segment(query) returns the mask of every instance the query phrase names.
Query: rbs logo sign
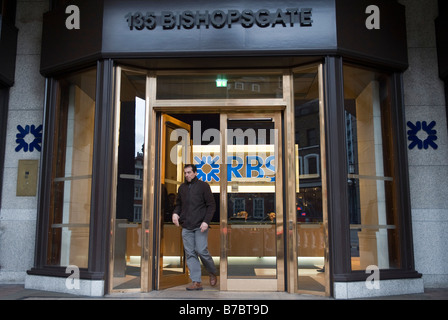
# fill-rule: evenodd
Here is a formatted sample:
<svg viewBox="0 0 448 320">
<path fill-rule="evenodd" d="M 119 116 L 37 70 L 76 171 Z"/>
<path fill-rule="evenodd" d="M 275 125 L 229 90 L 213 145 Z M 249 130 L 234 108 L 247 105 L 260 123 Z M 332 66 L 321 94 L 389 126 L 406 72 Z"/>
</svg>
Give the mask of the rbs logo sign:
<svg viewBox="0 0 448 320">
<path fill-rule="evenodd" d="M 227 156 L 227 181 L 232 181 L 232 177 L 239 178 L 268 178 L 270 182 L 275 182 L 275 156 L 269 156 L 265 158 L 257 155 L 248 155 L 244 157 L 236 156 Z M 219 176 L 220 170 L 220 156 L 204 156 L 200 157 L 194 157 L 198 171 L 198 179 L 208 182 L 214 181 L 219 182 L 220 180 Z"/>
<path fill-rule="evenodd" d="M 193 121 L 193 145 L 191 145 L 190 132 L 184 129 L 179 128 L 172 131 L 169 140 L 177 143 L 171 147 L 169 160 L 176 165 L 187 162 L 190 157 L 189 155 L 191 151 L 193 155 L 193 160 L 198 170 L 198 179 L 208 182 L 220 182 L 221 165 L 227 165 L 227 181 L 235 181 L 235 179 L 264 179 L 265 182 L 274 182 L 275 178 L 276 162 L 275 151 L 277 147 L 278 137 L 277 129 L 226 129 L 226 134 L 228 142 L 225 157 L 221 157 L 221 149 L 222 143 L 220 130 L 213 128 L 202 130 L 200 121 Z M 210 141 L 210 144 L 203 143 Z"/>
</svg>

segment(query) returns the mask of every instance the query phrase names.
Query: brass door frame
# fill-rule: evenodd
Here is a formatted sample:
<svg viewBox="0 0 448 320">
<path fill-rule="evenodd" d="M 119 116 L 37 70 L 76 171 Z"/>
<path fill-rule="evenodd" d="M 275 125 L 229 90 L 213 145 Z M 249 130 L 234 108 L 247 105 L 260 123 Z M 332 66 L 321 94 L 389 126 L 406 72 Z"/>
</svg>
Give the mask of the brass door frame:
<svg viewBox="0 0 448 320">
<path fill-rule="evenodd" d="M 281 113 L 287 106 L 287 99 L 283 98 L 253 99 L 197 99 L 175 100 L 164 100 L 156 99 L 156 95 L 157 75 L 173 74 L 178 75 L 186 74 L 190 75 L 195 74 L 215 74 L 221 72 L 213 70 L 202 71 L 164 71 L 153 73 L 148 75 L 148 82 L 153 83 L 152 90 L 146 90 L 151 93 L 147 100 L 149 104 L 148 113 L 155 122 L 156 112 L 168 113 L 185 113 L 187 109 L 189 113 L 222 113 L 242 114 L 243 111 L 247 115 L 253 116 L 257 114 L 266 117 L 266 114 L 261 112 L 268 112 L 279 119 L 275 124 L 281 126 Z M 283 83 L 289 76 L 289 70 L 274 70 L 248 71 L 245 73 L 249 75 L 262 74 L 274 74 L 283 75 Z M 282 251 L 281 255 L 282 259 L 282 263 L 277 264 L 282 266 L 282 270 L 278 272 L 278 277 L 281 281 L 277 279 L 277 287 L 279 291 L 284 290 L 284 249 L 283 244 L 280 247 Z M 144 161 L 148 161 L 148 176 L 156 177 L 155 165 L 156 161 L 155 156 L 155 151 Z M 153 210 L 158 204 L 154 196 L 148 198 L 148 210 Z M 150 128 L 152 138 L 156 136 L 156 126 L 154 123 Z M 245 72 L 240 70 L 226 70 L 226 74 Z M 227 290 L 227 282 L 224 287 L 220 287 L 220 290 Z M 151 226 L 154 222 L 154 218 L 150 218 Z M 278 135 L 281 140 L 281 127 Z M 157 186 L 153 186 L 152 190 L 156 191 Z M 221 225 L 221 242 L 222 240 L 222 227 Z M 279 190 L 283 190 L 282 183 L 281 186 Z M 282 204 L 283 200 L 276 202 Z M 222 254 L 222 244 L 221 246 L 221 256 Z M 154 216 L 154 210 L 151 215 Z"/>
<path fill-rule="evenodd" d="M 158 261 L 157 275 L 156 280 L 156 289 L 160 290 L 166 288 L 188 283 L 188 269 L 185 263 L 185 273 L 176 275 L 163 276 L 163 256 L 162 247 L 165 233 L 161 231 L 163 227 L 163 223 L 160 215 L 157 216 L 159 217 L 154 219 L 158 232 L 155 233 L 160 235 L 157 236 L 158 249 L 156 253 L 155 261 Z M 158 190 L 158 199 L 160 202 L 162 192 L 161 187 L 165 182 L 165 173 L 166 157 L 169 157 L 168 151 L 165 149 L 167 136 L 166 138 L 165 122 L 170 122 L 175 126 L 187 130 L 189 134 L 191 134 L 191 130 L 190 126 L 166 114 L 162 114 L 160 118 L 160 138 L 158 139 L 161 143 L 160 148 L 161 160 L 159 164 L 159 172 L 160 172 L 157 186 Z M 190 150 L 186 150 L 187 156 L 191 162 L 191 155 Z M 159 202 L 157 208 L 161 208 Z M 182 177 L 183 175 L 183 167 L 182 169 Z M 183 250 L 182 246 L 181 250 Z"/>
<path fill-rule="evenodd" d="M 146 130 L 144 151 L 146 155 L 144 162 L 142 218 L 142 233 L 143 237 L 141 271 L 141 292 L 148 292 L 153 290 L 157 275 L 155 268 L 157 258 L 152 251 L 154 244 L 154 225 L 155 209 L 158 201 L 155 197 L 158 186 L 154 183 L 157 176 L 156 158 L 157 136 L 157 112 L 174 113 L 184 113 L 186 109 L 191 113 L 209 113 L 236 114 L 241 113 L 252 114 L 273 113 L 277 117 L 283 115 L 283 124 L 280 129 L 279 136 L 284 137 L 282 153 L 282 164 L 285 172 L 295 172 L 294 135 L 294 84 L 293 69 L 256 71 L 250 70 L 236 70 L 235 73 L 245 73 L 249 75 L 272 73 L 283 75 L 283 98 L 255 99 L 202 99 L 180 100 L 156 100 L 157 74 L 202 74 L 207 73 L 220 74 L 218 70 L 146 72 L 147 76 L 146 89 Z M 295 196 L 296 184 L 295 177 L 284 175 L 280 191 L 284 189 L 284 196 L 285 200 L 283 210 L 285 220 L 282 224 L 288 233 L 285 239 L 282 258 L 286 260 L 282 278 L 286 280 L 288 292 L 292 293 L 301 292 L 297 280 L 297 246 L 295 206 Z M 326 181 L 325 144 L 324 128 L 325 120 L 321 111 L 321 133 L 323 188 L 324 227 L 326 246 L 325 267 L 327 271 L 325 295 L 330 296 L 328 229 L 328 217 L 326 201 Z M 319 78 L 320 109 L 323 110 L 323 71 L 322 64 L 318 64 Z M 109 265 L 109 283 L 113 273 L 113 233 L 111 229 L 111 241 Z M 115 147 L 118 143 L 118 127 L 117 120 L 119 91 L 115 103 Z M 111 228 L 114 224 L 116 194 L 112 190 L 112 203 Z M 116 77 L 116 93 L 119 88 L 119 78 L 120 70 L 125 69 L 117 66 L 115 71 Z M 114 170 L 116 170 L 117 158 L 116 151 L 114 157 Z M 227 124 L 223 125 L 221 116 L 221 127 L 225 128 Z M 278 288 L 284 287 L 285 280 Z M 109 284 L 109 293 L 113 291 Z M 126 68 L 134 71 L 139 71 L 132 68 Z M 313 65 L 307 65 L 303 68 L 307 68 Z M 230 74 L 233 70 L 226 70 Z M 225 283 L 221 290 L 225 290 Z M 282 119 L 276 123 L 281 124 Z M 225 140 L 222 132 L 222 140 Z M 116 171 L 114 177 L 116 180 Z"/>
<path fill-rule="evenodd" d="M 281 111 L 267 113 L 220 113 L 221 142 L 221 157 L 224 161 L 221 162 L 220 197 L 220 226 L 221 234 L 220 275 L 220 290 L 267 291 L 285 291 L 284 280 L 285 276 L 284 263 L 285 256 L 284 251 L 283 217 L 285 213 L 283 206 L 283 171 L 282 138 Z M 276 208 L 276 213 L 282 213 L 276 215 L 276 241 L 277 279 L 229 279 L 227 276 L 228 264 L 227 266 L 228 238 L 228 233 L 224 231 L 228 230 L 228 220 L 227 215 L 228 211 L 227 190 L 228 183 L 227 178 L 227 166 L 225 160 L 227 157 L 227 126 L 228 120 L 255 119 L 260 119 L 263 118 L 272 118 L 277 135 L 275 144 L 276 168 L 275 182 Z"/>
<path fill-rule="evenodd" d="M 288 216 L 288 220 L 286 224 L 289 235 L 286 240 L 286 245 L 288 272 L 287 280 L 288 284 L 288 292 L 293 293 L 299 293 L 328 296 L 331 294 L 330 265 L 328 222 L 327 187 L 326 139 L 325 130 L 324 103 L 323 65 L 321 63 L 305 65 L 291 70 L 289 77 L 284 78 L 284 96 L 289 102 L 285 111 L 285 121 L 284 125 L 285 139 L 285 172 L 296 172 L 295 145 L 295 125 L 294 102 L 294 73 L 306 69 L 314 67 L 318 67 L 319 89 L 319 109 L 321 161 L 322 187 L 323 228 L 325 248 L 324 257 L 325 283 L 325 292 L 309 291 L 301 289 L 298 284 L 298 249 L 296 203 L 296 186 L 298 182 L 295 178 L 286 174 L 285 181 L 286 211 Z"/>
<path fill-rule="evenodd" d="M 149 271 L 153 262 L 152 257 L 149 252 L 153 245 L 153 237 L 151 237 L 153 230 L 153 225 L 152 218 L 154 209 L 150 207 L 149 195 L 153 192 L 153 181 L 148 179 L 150 171 L 148 165 L 152 163 L 148 156 L 144 158 L 143 169 L 142 211 L 142 220 L 141 227 L 142 241 L 141 262 L 140 267 L 141 289 L 113 289 L 114 277 L 114 257 L 115 231 L 116 211 L 118 168 L 118 155 L 121 105 L 120 107 L 121 93 L 121 79 L 122 71 L 130 71 L 147 75 L 145 99 L 145 127 L 152 126 L 154 123 L 153 115 L 149 113 L 149 108 L 153 82 L 150 84 L 146 71 L 139 69 L 126 67 L 116 66 L 114 71 L 115 77 L 114 124 L 114 136 L 113 165 L 111 191 L 110 235 L 109 258 L 108 263 L 109 267 L 108 280 L 108 292 L 132 292 L 139 291 L 148 292 L 154 276 Z M 153 140 L 155 141 L 152 133 L 145 129 L 144 154 L 149 155 L 155 153 Z"/>
<path fill-rule="evenodd" d="M 113 289 L 114 277 L 114 266 L 115 234 L 116 212 L 116 192 L 118 176 L 118 152 L 119 130 L 120 124 L 119 117 L 121 109 L 120 103 L 121 93 L 121 73 L 122 69 L 119 65 L 115 69 L 115 98 L 114 105 L 115 103 L 114 126 L 114 149 L 113 162 L 114 160 L 112 177 L 111 194 L 111 205 L 110 228 L 109 232 L 110 236 L 109 256 L 108 267 L 109 271 L 108 282 L 108 292 L 113 292 L 117 291 Z"/>
</svg>

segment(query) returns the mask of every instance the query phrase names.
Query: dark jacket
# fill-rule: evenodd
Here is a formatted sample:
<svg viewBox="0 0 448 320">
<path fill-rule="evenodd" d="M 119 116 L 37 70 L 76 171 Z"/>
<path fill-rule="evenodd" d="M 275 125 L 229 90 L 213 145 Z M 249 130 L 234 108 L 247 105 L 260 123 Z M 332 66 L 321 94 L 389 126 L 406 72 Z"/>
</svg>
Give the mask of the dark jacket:
<svg viewBox="0 0 448 320">
<path fill-rule="evenodd" d="M 186 182 L 181 185 L 178 190 L 178 194 L 176 200 L 176 205 L 173 213 L 177 213 L 179 216 L 179 222 L 182 227 L 191 230 L 199 228 L 202 222 L 206 222 L 209 226 L 215 212 L 216 207 L 213 194 L 209 185 L 195 177 L 190 183 Z"/>
</svg>

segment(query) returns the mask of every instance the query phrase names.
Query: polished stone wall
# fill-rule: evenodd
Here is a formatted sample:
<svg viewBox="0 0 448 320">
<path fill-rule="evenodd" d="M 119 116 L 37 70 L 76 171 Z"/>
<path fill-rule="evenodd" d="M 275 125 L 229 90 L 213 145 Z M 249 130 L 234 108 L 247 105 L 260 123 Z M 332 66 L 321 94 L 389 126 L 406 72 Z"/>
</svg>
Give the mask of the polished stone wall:
<svg viewBox="0 0 448 320">
<path fill-rule="evenodd" d="M 429 124 L 435 121 L 433 129 L 437 131 L 437 148 L 419 149 L 415 147 L 408 151 L 413 231 L 416 270 L 423 274 L 423 280 L 426 287 L 448 287 L 448 257 L 446 246 L 448 238 L 448 145 L 445 93 L 443 83 L 438 76 L 434 21 L 438 14 L 437 0 L 398 0 L 406 6 L 408 38 L 409 68 L 404 74 L 404 91 L 406 120 L 414 124 L 425 121 Z M 16 196 L 17 173 L 19 160 L 38 160 L 40 165 L 40 152 L 21 149 L 17 151 L 16 136 L 19 132 L 17 127 L 38 126 L 43 124 L 43 112 L 45 85 L 45 79 L 39 74 L 42 25 L 42 14 L 49 9 L 49 0 L 18 0 L 16 25 L 19 30 L 18 41 L 18 49 L 15 83 L 10 92 L 9 112 L 6 142 L 3 187 L 0 214 L 0 283 L 25 282 L 26 272 L 33 266 L 38 197 L 20 197 Z M 365 283 L 335 284 L 335 290 L 341 293 L 341 297 L 355 297 L 354 286 L 364 289 Z M 420 287 L 420 282 L 416 280 L 409 280 L 417 293 Z M 428 138 L 428 134 L 420 130 L 416 135 L 423 141 Z M 392 290 L 399 282 L 390 281 L 383 287 Z M 29 143 L 32 136 L 28 135 L 24 140 Z M 61 289 L 66 287 L 60 282 Z M 386 294 L 388 290 L 381 292 Z"/>
<path fill-rule="evenodd" d="M 19 30 L 18 39 L 15 84 L 10 90 L 9 109 L 7 130 L 2 197 L 0 213 L 0 283 L 19 282 L 25 282 L 26 271 L 33 267 L 37 211 L 37 196 L 29 197 L 20 197 L 16 196 L 18 165 L 19 160 L 38 160 L 40 165 L 40 153 L 37 149 L 25 151 L 24 147 L 17 151 L 18 144 L 16 140 L 19 133 L 18 126 L 24 129 L 28 126 L 34 125 L 36 129 L 43 123 L 43 112 L 45 85 L 45 79 L 39 74 L 41 45 L 42 23 L 42 14 L 49 9 L 49 0 L 44 0 L 25 1 L 17 0 L 16 26 Z M 30 132 L 23 139 L 28 145 L 33 142 L 35 135 Z"/>
<path fill-rule="evenodd" d="M 435 120 L 435 124 L 432 129 L 437 131 L 436 149 L 429 145 L 427 149 L 415 147 L 408 151 L 410 188 L 415 262 L 416 270 L 423 274 L 425 287 L 448 287 L 448 252 L 446 248 L 448 241 L 448 190 L 448 144 L 444 84 L 438 75 L 438 62 L 434 21 L 438 14 L 438 7 L 437 0 L 422 1 L 418 0 L 400 0 L 406 7 L 406 11 L 408 42 L 409 68 L 404 74 L 404 97 L 406 120 L 414 124 L 425 121 L 429 125 Z M 428 133 L 422 129 L 417 135 L 422 142 L 428 138 Z"/>
</svg>

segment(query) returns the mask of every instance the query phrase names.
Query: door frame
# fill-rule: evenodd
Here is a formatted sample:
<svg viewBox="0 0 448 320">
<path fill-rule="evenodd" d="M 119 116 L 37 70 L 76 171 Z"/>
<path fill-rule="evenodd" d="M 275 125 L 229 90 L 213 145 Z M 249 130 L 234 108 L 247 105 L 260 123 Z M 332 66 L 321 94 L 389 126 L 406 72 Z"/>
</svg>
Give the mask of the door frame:
<svg viewBox="0 0 448 320">
<path fill-rule="evenodd" d="M 233 70 L 225 70 L 226 73 L 245 73 L 249 75 L 264 74 L 275 74 L 282 75 L 283 81 L 283 98 L 249 99 L 199 99 L 177 100 L 161 100 L 156 98 L 157 88 L 157 75 L 168 75 L 219 74 L 221 70 L 146 71 L 139 69 L 117 66 L 114 73 L 118 76 L 120 69 L 131 69 L 135 71 L 146 72 L 147 77 L 146 86 L 146 107 L 145 122 L 147 128 L 145 138 L 144 153 L 147 155 L 144 160 L 142 224 L 141 288 L 140 292 L 148 292 L 157 288 L 158 274 L 158 265 L 156 245 L 155 226 L 155 213 L 158 203 L 159 188 L 156 184 L 159 173 L 158 166 L 157 151 L 160 127 L 158 113 L 185 113 L 187 108 L 189 113 L 272 113 L 278 112 L 282 118 L 281 134 L 282 138 L 282 172 L 296 172 L 294 145 L 294 132 L 295 128 L 294 109 L 294 70 L 305 69 L 317 65 L 319 69 L 320 95 L 320 109 L 323 109 L 323 63 L 311 64 L 293 69 Z M 283 179 L 284 200 L 283 204 L 284 216 L 283 227 L 285 231 L 283 258 L 285 262 L 283 273 L 284 284 L 288 293 L 301 293 L 297 279 L 297 231 L 295 209 L 295 197 L 296 183 L 295 179 L 285 175 Z M 323 200 L 326 249 L 325 261 L 326 273 L 326 290 L 325 295 L 330 296 L 330 277 L 328 222 L 326 195 Z M 322 174 L 326 176 L 326 163 L 325 150 L 323 150 L 322 158 Z M 113 246 L 110 245 L 109 272 L 113 269 Z M 321 112 L 321 132 L 324 133 L 325 119 Z M 325 148 L 325 136 L 321 134 L 322 148 Z M 117 119 L 115 115 L 115 145 L 117 133 Z M 115 78 L 116 91 L 119 87 L 119 77 Z M 116 197 L 113 193 L 111 199 L 113 209 L 115 205 L 114 201 Z M 111 229 L 111 244 L 114 236 Z M 116 170 L 116 157 L 113 170 Z M 109 285 L 109 292 L 114 292 Z M 117 106 L 114 113 L 117 115 Z"/>
<path fill-rule="evenodd" d="M 220 235 L 221 243 L 220 266 L 220 290 L 269 291 L 285 291 L 285 256 L 284 215 L 287 214 L 283 205 L 283 175 L 282 136 L 283 129 L 282 124 L 281 111 L 267 113 L 265 112 L 238 113 L 232 112 L 224 112 L 220 113 L 221 148 L 220 152 L 221 158 L 225 162 L 221 164 L 220 177 Z M 275 182 L 276 212 L 276 263 L 277 277 L 274 279 L 245 279 L 241 278 L 229 279 L 227 274 L 228 266 L 227 254 L 228 252 L 228 233 L 223 231 L 228 229 L 228 203 L 227 190 L 228 183 L 227 178 L 227 167 L 225 159 L 227 159 L 227 145 L 228 141 L 227 128 L 228 120 L 272 118 L 277 135 L 275 148 L 276 166 Z"/>
<path fill-rule="evenodd" d="M 183 273 L 168 275 L 163 275 L 163 260 L 164 254 L 163 249 L 166 233 L 164 229 L 164 223 L 163 218 L 159 213 L 154 219 L 156 243 L 154 255 L 156 255 L 155 261 L 157 261 L 157 273 L 155 287 L 158 290 L 188 283 L 188 268 L 186 265 L 185 256 L 181 254 L 181 265 L 183 265 L 184 271 Z M 160 136 L 158 139 L 160 145 L 158 149 L 161 156 L 161 161 L 158 163 L 159 173 L 156 180 L 157 181 L 158 199 L 161 199 L 162 195 L 162 185 L 166 184 L 166 179 L 165 175 L 166 171 L 166 158 L 170 156 L 169 151 L 166 150 L 166 141 L 170 138 L 166 136 L 166 130 L 168 121 L 174 127 L 183 129 L 187 131 L 190 138 L 191 134 L 191 129 L 189 125 L 180 121 L 165 113 L 160 114 L 160 130 L 158 130 Z M 189 158 L 188 162 L 191 162 L 191 154 L 187 147 L 185 157 L 185 158 Z M 160 200 L 157 203 L 157 212 L 161 212 L 161 205 Z M 180 246 L 180 250 L 183 251 L 183 244 L 181 239 Z M 187 145 L 191 145 L 190 141 L 186 141 Z M 182 159 L 182 163 L 184 163 L 186 159 Z M 182 168 L 182 178 L 183 176 L 183 166 Z M 176 231 L 182 232 L 176 228 Z"/>
</svg>

